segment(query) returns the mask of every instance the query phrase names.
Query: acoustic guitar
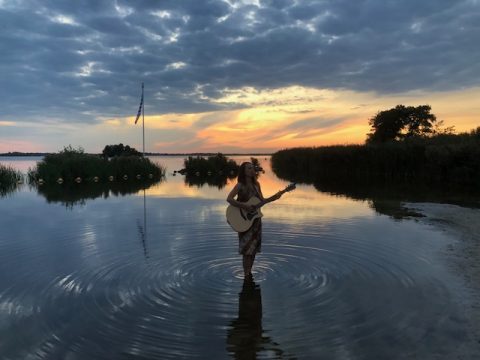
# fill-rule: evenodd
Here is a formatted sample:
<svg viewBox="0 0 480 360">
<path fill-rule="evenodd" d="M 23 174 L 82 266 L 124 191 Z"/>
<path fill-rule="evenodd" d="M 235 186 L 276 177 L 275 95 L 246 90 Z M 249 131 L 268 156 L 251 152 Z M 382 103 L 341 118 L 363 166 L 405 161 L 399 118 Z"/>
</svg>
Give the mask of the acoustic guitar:
<svg viewBox="0 0 480 360">
<path fill-rule="evenodd" d="M 250 211 L 231 205 L 227 206 L 226 215 L 227 221 L 232 228 L 237 232 L 244 232 L 248 230 L 252 225 L 255 219 L 259 218 L 263 216 L 262 212 L 260 210 L 261 207 L 270 202 L 277 200 L 267 200 L 261 201 L 257 196 L 252 196 L 249 200 L 242 203 L 251 206 L 255 206 L 255 210 Z M 284 189 L 280 191 L 280 194 L 294 190 L 296 187 L 296 183 L 292 183 Z"/>
</svg>

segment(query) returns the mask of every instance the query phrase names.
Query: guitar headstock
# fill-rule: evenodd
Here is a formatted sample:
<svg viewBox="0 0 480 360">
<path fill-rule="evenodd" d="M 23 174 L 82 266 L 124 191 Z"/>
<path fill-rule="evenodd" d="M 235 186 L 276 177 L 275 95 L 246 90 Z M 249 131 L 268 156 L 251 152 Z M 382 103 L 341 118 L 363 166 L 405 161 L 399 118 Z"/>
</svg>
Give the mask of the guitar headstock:
<svg viewBox="0 0 480 360">
<path fill-rule="evenodd" d="M 288 185 L 283 191 L 284 192 L 288 192 L 294 190 L 296 187 L 296 183 L 292 183 Z"/>
</svg>

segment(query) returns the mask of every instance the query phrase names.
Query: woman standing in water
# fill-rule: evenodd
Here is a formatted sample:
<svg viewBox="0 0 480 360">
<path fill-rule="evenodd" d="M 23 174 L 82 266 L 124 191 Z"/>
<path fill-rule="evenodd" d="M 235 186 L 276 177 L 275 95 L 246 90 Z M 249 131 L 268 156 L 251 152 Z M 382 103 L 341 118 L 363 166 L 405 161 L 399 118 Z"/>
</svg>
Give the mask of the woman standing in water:
<svg viewBox="0 0 480 360">
<path fill-rule="evenodd" d="M 281 197 L 280 191 L 266 200 L 263 196 L 260 184 L 257 179 L 255 170 L 253 164 L 249 162 L 245 162 L 241 164 L 238 175 L 238 182 L 228 195 L 227 202 L 234 206 L 250 211 L 254 211 L 256 206 L 250 206 L 245 204 L 253 195 L 262 201 L 272 201 Z M 243 255 L 243 268 L 245 278 L 252 278 L 251 272 L 256 254 L 261 251 L 262 231 L 262 225 L 261 218 L 256 218 L 252 225 L 247 231 L 238 233 L 239 239 L 239 254 Z M 233 198 L 237 195 L 237 199 Z"/>
</svg>

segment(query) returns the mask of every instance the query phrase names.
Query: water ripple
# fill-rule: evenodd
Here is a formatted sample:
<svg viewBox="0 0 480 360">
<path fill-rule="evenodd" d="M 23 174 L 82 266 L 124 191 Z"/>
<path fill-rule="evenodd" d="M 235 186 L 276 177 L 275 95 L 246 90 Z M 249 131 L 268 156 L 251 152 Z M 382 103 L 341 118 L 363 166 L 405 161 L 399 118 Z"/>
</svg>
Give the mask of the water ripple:
<svg viewBox="0 0 480 360">
<path fill-rule="evenodd" d="M 58 275 L 48 281 L 28 282 L 32 286 L 25 287 L 21 279 L 45 280 L 33 270 L 23 272 L 13 286 L 0 292 L 0 314 L 25 319 L 39 335 L 25 350 L 34 358 L 103 359 L 114 353 L 134 357 L 171 359 L 178 358 L 202 358 L 214 341 L 225 343 L 226 334 L 241 333 L 233 319 L 241 319 L 242 307 L 239 298 L 243 277 L 241 258 L 236 252 L 236 239 L 222 223 L 209 227 L 195 223 L 188 231 L 174 225 L 167 231 L 174 233 L 167 244 L 150 242 L 150 255 L 148 259 L 132 254 L 131 249 L 88 245 L 85 260 L 96 260 L 95 265 L 73 267 L 74 271 Z M 263 252 L 257 257 L 253 272 L 258 289 L 264 288 L 263 301 L 258 302 L 258 296 L 249 299 L 262 309 L 259 316 L 249 322 L 261 327 L 260 338 L 270 343 L 271 351 L 301 358 L 327 351 L 355 351 L 381 343 L 384 349 L 393 343 L 403 346 L 420 341 L 441 322 L 449 322 L 448 291 L 441 281 L 424 273 L 425 259 L 423 254 L 414 255 L 400 244 L 389 242 L 373 245 L 341 232 L 332 234 L 313 225 L 298 231 L 277 228 L 265 230 Z M 39 244 L 24 255 L 30 260 L 46 255 Z M 65 247 L 72 242 L 72 238 L 63 238 Z M 355 223 L 344 223 L 343 228 L 353 227 Z"/>
</svg>

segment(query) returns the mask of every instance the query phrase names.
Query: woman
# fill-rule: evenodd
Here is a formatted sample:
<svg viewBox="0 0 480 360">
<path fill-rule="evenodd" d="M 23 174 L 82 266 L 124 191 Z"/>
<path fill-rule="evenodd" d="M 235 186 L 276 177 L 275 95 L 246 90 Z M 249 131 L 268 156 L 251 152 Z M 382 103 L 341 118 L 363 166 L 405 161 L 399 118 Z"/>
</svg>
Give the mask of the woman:
<svg viewBox="0 0 480 360">
<path fill-rule="evenodd" d="M 262 201 L 266 200 L 269 201 L 275 200 L 281 197 L 280 192 L 267 199 L 264 199 L 259 182 L 257 181 L 256 174 L 253 164 L 249 162 L 243 162 L 240 167 L 238 177 L 238 181 L 227 197 L 227 202 L 234 206 L 250 211 L 254 211 L 256 207 L 245 204 L 253 195 Z M 261 251 L 262 227 L 261 218 L 256 218 L 249 229 L 244 232 L 238 233 L 239 239 L 239 254 L 243 254 L 243 268 L 245 278 L 252 277 L 251 273 L 256 253 Z M 237 199 L 233 198 L 237 195 Z"/>
</svg>

